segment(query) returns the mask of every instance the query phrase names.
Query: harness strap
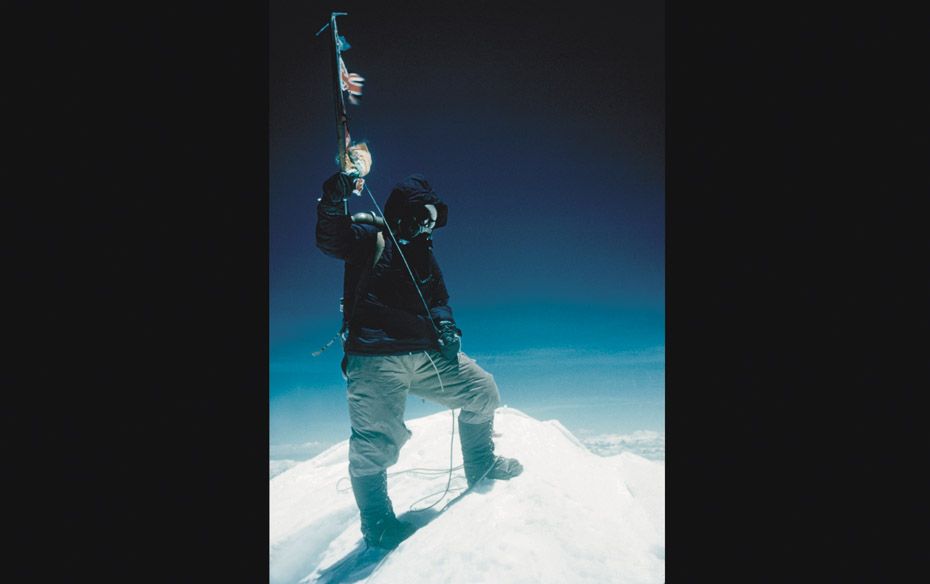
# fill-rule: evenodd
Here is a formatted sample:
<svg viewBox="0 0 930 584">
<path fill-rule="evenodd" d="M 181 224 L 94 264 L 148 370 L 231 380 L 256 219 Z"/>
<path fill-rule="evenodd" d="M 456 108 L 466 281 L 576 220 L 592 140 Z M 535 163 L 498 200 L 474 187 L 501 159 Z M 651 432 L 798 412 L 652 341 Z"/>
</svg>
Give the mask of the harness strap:
<svg viewBox="0 0 930 584">
<path fill-rule="evenodd" d="M 385 240 L 382 232 L 378 230 L 376 240 L 376 247 L 372 266 L 372 270 L 379 260 L 383 252 L 385 245 Z"/>
</svg>

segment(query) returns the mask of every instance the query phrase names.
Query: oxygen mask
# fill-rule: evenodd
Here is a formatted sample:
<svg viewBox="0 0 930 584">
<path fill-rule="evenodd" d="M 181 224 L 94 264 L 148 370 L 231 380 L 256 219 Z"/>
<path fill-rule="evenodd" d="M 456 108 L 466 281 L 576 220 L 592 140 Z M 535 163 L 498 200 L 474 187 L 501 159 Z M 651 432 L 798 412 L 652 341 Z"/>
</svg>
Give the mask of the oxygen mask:
<svg viewBox="0 0 930 584">
<path fill-rule="evenodd" d="M 436 206 L 431 204 L 428 204 L 415 208 L 411 214 L 399 220 L 397 230 L 400 243 L 405 244 L 410 242 L 419 237 L 424 237 L 429 238 L 436 224 L 438 214 Z"/>
</svg>

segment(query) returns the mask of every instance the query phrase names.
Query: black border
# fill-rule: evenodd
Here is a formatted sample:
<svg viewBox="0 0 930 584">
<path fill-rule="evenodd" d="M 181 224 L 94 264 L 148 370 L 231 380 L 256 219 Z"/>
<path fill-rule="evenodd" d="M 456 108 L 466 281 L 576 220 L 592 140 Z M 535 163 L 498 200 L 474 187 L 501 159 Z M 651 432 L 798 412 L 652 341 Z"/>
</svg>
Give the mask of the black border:
<svg viewBox="0 0 930 584">
<path fill-rule="evenodd" d="M 6 257 L 15 256 L 14 309 L 20 333 L 9 333 L 28 358 L 9 360 L 18 367 L 16 379 L 5 384 L 9 397 L 4 417 L 8 449 L 19 466 L 7 472 L 13 520 L 11 561 L 18 580 L 201 582 L 262 582 L 268 579 L 268 4 L 189 3 L 136 6 L 102 4 L 34 7 L 38 13 L 11 17 L 25 34 L 16 39 L 22 78 L 8 86 L 22 91 L 24 102 L 6 110 L 19 118 L 14 140 L 19 154 L 31 154 L 28 164 L 10 164 L 23 177 L 22 190 L 8 191 L 7 204 L 22 236 Z"/>
<path fill-rule="evenodd" d="M 906 14 L 894 11 L 788 5 L 728 7 L 677 3 L 668 9 L 667 228 L 667 574 L 670 581 L 757 582 L 839 582 L 887 580 L 919 564 L 917 545 L 906 526 L 924 509 L 916 472 L 927 452 L 919 444 L 917 397 L 926 383 L 926 355 L 915 345 L 927 323 L 926 241 L 917 205 L 927 194 L 926 81 L 915 74 L 926 37 Z"/>
</svg>

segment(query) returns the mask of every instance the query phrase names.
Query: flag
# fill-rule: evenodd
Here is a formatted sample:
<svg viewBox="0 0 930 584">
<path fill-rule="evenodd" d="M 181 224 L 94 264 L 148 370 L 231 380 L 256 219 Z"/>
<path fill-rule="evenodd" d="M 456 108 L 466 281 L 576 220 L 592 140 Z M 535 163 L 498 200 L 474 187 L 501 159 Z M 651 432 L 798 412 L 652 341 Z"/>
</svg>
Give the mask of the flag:
<svg viewBox="0 0 930 584">
<path fill-rule="evenodd" d="M 348 100 L 351 104 L 356 105 L 360 103 L 358 99 L 362 94 L 362 86 L 364 82 L 364 78 L 357 74 L 349 72 L 344 62 L 340 56 L 339 60 L 341 73 L 341 88 L 348 93 Z"/>
</svg>

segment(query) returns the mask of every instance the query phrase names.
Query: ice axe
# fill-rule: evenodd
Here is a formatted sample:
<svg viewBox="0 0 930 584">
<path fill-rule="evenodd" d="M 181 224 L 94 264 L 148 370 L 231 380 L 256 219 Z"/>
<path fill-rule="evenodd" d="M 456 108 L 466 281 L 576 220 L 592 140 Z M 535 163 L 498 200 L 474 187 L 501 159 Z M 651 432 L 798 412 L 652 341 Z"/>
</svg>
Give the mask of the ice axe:
<svg viewBox="0 0 930 584">
<path fill-rule="evenodd" d="M 352 144 L 348 125 L 349 117 L 346 110 L 345 95 L 348 94 L 348 101 L 354 105 L 359 103 L 357 98 L 361 96 L 364 77 L 349 72 L 342 58 L 342 53 L 351 47 L 346 39 L 338 34 L 336 18 L 348 14 L 343 12 L 332 12 L 329 21 L 314 36 L 319 36 L 328 26 L 331 30 L 331 39 L 333 92 L 335 105 L 337 137 L 337 161 L 341 171 L 355 179 L 353 193 L 357 196 L 361 196 L 365 181 L 363 177 L 369 173 L 372 162 L 371 155 L 365 143 Z"/>
</svg>

